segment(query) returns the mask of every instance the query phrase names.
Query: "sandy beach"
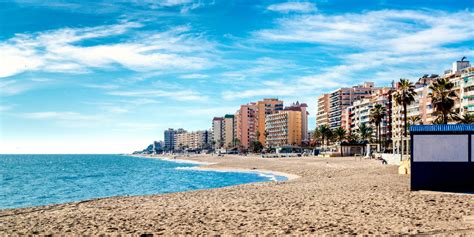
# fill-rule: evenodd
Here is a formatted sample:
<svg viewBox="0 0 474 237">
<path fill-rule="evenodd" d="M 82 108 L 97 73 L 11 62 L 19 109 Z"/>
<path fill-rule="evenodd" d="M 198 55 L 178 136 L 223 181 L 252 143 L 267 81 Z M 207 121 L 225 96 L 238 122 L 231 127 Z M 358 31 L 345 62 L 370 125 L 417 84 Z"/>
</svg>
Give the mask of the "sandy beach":
<svg viewBox="0 0 474 237">
<path fill-rule="evenodd" d="M 287 176 L 289 180 L 281 182 L 260 182 L 215 189 L 158 195 L 126 197 L 116 197 L 40 207 L 6 210 L 0 211 L 0 234 L 140 234 L 147 233 L 171 235 L 182 234 L 305 234 L 309 235 L 330 234 L 474 234 L 474 195 L 431 192 L 409 192 L 409 176 L 397 175 L 397 166 L 382 165 L 380 161 L 350 158 L 294 158 L 264 159 L 253 156 L 230 156 L 220 157 L 205 155 L 177 158 L 181 159 L 208 162 L 199 169 L 211 169 L 274 172 L 274 174 Z"/>
</svg>

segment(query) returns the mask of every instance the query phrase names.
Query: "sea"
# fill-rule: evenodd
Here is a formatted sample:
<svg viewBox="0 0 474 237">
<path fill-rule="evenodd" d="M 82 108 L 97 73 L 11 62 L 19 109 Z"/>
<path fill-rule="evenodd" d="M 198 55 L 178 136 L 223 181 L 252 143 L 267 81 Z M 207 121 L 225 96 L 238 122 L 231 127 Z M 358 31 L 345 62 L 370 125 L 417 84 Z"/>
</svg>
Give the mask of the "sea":
<svg viewBox="0 0 474 237">
<path fill-rule="evenodd" d="M 215 188 L 254 182 L 277 181 L 285 180 L 287 178 L 266 173 L 244 172 L 205 171 L 193 169 L 201 164 L 172 161 L 167 160 L 120 155 L 0 155 L 0 209 L 18 208 L 38 206 L 116 196 L 126 196 L 158 194 Z"/>
</svg>

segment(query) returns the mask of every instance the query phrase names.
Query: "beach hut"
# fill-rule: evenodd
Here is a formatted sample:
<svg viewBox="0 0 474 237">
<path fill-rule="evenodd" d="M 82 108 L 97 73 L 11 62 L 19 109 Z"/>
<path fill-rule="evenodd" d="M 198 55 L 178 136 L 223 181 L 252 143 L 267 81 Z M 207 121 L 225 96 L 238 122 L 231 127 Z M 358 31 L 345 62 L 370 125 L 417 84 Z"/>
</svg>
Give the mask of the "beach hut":
<svg viewBox="0 0 474 237">
<path fill-rule="evenodd" d="M 410 127 L 411 147 L 411 190 L 459 191 L 466 192 L 474 192 L 474 164 L 473 160 L 474 144 L 474 125 L 462 124 L 451 124 L 449 125 L 416 125 Z"/>
<path fill-rule="evenodd" d="M 347 142 L 345 141 L 340 143 L 340 149 L 342 149 L 341 156 L 356 156 L 354 155 L 362 156 L 365 154 L 366 154 L 368 142 Z"/>
</svg>

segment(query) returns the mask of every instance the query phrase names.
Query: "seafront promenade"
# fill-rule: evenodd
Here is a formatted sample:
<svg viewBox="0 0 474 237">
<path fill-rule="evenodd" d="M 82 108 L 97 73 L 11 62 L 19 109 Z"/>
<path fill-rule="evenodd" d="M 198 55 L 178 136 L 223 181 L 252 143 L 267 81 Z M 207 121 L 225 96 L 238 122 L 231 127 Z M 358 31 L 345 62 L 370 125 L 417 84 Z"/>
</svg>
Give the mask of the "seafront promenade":
<svg viewBox="0 0 474 237">
<path fill-rule="evenodd" d="M 349 158 L 298 158 L 264 159 L 253 156 L 230 156 L 218 157 L 206 156 L 178 157 L 176 158 L 213 163 L 201 167 L 205 169 L 219 169 L 265 171 L 274 171 L 280 174 L 288 174 L 289 180 L 282 182 L 267 182 L 247 184 L 215 189 L 158 195 L 127 197 L 116 197 L 41 207 L 8 210 L 0 211 L 0 234 L 141 234 L 146 233 L 176 235 L 174 234 L 421 234 L 457 234 L 474 233 L 474 224 L 471 220 L 474 213 L 474 195 L 428 192 L 409 192 L 409 176 L 397 175 L 397 166 L 382 165 L 380 161 Z"/>
</svg>

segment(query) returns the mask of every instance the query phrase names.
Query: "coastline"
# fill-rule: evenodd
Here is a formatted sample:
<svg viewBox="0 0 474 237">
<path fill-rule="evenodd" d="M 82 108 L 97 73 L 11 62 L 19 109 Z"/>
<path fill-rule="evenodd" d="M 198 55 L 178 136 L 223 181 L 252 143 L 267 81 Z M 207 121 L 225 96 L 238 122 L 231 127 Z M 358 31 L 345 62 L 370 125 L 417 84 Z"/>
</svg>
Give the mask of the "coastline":
<svg viewBox="0 0 474 237">
<path fill-rule="evenodd" d="M 203 168 L 220 169 L 271 171 L 296 175 L 300 177 L 283 182 L 257 182 L 212 189 L 142 196 L 125 196 L 39 207 L 4 210 L 0 211 L 0 234 L 6 235 L 21 234 L 47 234 L 116 235 L 120 234 L 135 235 L 147 233 L 170 235 L 231 235 L 254 234 L 270 235 L 379 234 L 395 235 L 410 234 L 445 234 L 474 233 L 474 223 L 468 222 L 474 214 L 474 195 L 456 195 L 441 193 L 409 192 L 409 176 L 398 175 L 398 166 L 383 165 L 375 160 L 347 158 L 318 158 L 314 157 L 263 159 L 256 156 L 239 156 L 227 155 L 223 157 L 203 156 L 179 157 L 181 159 L 211 163 Z"/>
<path fill-rule="evenodd" d="M 161 160 L 180 163 L 196 164 L 197 166 L 190 169 L 205 171 L 230 172 L 254 173 L 265 175 L 281 176 L 286 178 L 286 180 L 277 180 L 280 181 L 287 181 L 299 178 L 301 177 L 299 175 L 282 172 L 270 170 L 258 169 L 246 169 L 242 168 L 226 167 L 225 165 L 221 165 L 222 162 L 209 162 L 197 161 L 195 160 L 204 155 L 186 156 L 180 156 L 176 155 L 175 158 L 167 158 L 164 156 L 142 155 L 133 155 L 131 154 L 127 156 L 146 158 L 159 159 Z M 276 180 L 268 180 L 271 181 L 278 181 Z"/>
</svg>

